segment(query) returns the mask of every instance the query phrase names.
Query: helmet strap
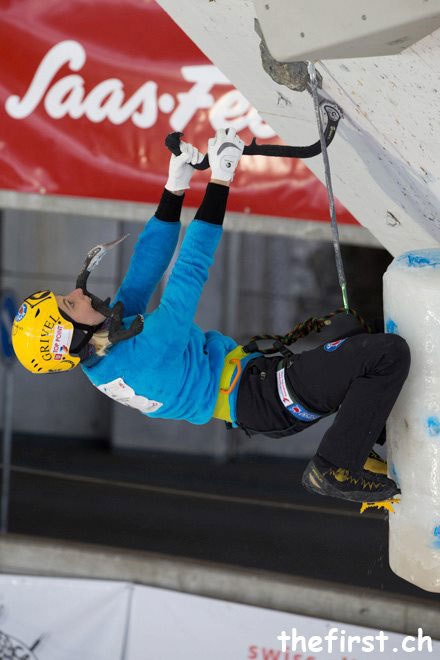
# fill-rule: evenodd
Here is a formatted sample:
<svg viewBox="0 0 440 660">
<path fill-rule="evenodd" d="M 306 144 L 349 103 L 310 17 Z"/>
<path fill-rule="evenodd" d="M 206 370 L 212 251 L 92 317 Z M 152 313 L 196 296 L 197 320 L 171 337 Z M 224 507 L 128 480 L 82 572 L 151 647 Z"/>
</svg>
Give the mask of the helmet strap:
<svg viewBox="0 0 440 660">
<path fill-rule="evenodd" d="M 83 333 L 83 337 L 77 345 L 71 346 L 70 351 L 72 354 L 79 355 L 81 358 L 81 353 L 84 348 L 89 344 L 90 340 L 94 333 L 97 328 L 95 328 Z M 75 332 L 74 335 L 75 338 Z"/>
<path fill-rule="evenodd" d="M 61 315 L 74 326 L 74 332 L 70 349 L 69 349 L 71 353 L 81 356 L 81 352 L 86 347 L 94 333 L 101 329 L 105 321 L 95 326 L 86 324 L 80 323 L 72 319 L 67 313 L 60 310 Z"/>
</svg>

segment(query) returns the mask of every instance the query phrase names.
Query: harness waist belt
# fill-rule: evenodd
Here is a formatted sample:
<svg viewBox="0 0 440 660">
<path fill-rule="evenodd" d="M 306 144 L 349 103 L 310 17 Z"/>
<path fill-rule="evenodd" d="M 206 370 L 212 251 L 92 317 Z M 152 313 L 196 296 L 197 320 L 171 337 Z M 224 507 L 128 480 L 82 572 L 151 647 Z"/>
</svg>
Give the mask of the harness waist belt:
<svg viewBox="0 0 440 660">
<path fill-rule="evenodd" d="M 279 398 L 284 406 L 292 416 L 304 422 L 311 422 L 325 416 L 325 413 L 319 413 L 312 411 L 305 407 L 303 403 L 299 401 L 297 396 L 286 379 L 284 362 L 282 360 L 277 369 L 277 385 Z"/>
</svg>

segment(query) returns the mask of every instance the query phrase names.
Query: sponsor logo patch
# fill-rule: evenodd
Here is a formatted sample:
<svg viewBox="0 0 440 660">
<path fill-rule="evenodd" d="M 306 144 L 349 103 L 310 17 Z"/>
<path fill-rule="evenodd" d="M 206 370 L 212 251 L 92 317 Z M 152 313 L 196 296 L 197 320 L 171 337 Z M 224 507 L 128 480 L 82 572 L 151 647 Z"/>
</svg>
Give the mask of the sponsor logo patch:
<svg viewBox="0 0 440 660">
<path fill-rule="evenodd" d="M 324 345 L 324 349 L 328 352 L 332 352 L 336 350 L 342 343 L 346 341 L 346 338 L 335 341 L 331 342 L 330 342 Z"/>
<path fill-rule="evenodd" d="M 321 414 L 306 410 L 304 406 L 297 401 L 293 400 L 288 391 L 285 378 L 285 371 L 284 368 L 277 370 L 277 382 L 278 392 L 281 402 L 290 413 L 296 418 L 302 421 L 309 422 L 314 421 L 322 416 Z"/>
<path fill-rule="evenodd" d="M 162 402 L 155 401 L 141 395 L 136 394 L 133 388 L 126 383 L 122 378 L 118 378 L 110 382 L 97 386 L 100 391 L 119 403 L 136 409 L 145 414 L 156 412 L 163 404 Z"/>
<path fill-rule="evenodd" d="M 26 303 L 23 303 L 19 309 L 15 317 L 15 321 L 18 322 L 22 320 L 25 316 L 28 308 Z"/>
<path fill-rule="evenodd" d="M 302 421 L 310 422 L 320 418 L 321 416 L 320 414 L 316 413 L 306 410 L 303 406 L 298 403 L 286 407 L 293 416 Z"/>
<path fill-rule="evenodd" d="M 52 343 L 51 350 L 52 355 L 55 360 L 61 360 L 68 353 L 72 338 L 73 332 L 71 329 L 67 329 L 62 326 L 57 324 L 54 328 L 53 335 L 53 339 Z"/>
</svg>

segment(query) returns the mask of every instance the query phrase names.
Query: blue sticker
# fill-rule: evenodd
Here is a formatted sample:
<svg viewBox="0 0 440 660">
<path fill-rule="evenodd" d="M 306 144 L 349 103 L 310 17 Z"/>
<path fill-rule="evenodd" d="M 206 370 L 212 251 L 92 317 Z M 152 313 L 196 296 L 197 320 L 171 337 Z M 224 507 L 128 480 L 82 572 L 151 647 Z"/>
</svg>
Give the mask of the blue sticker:
<svg viewBox="0 0 440 660">
<path fill-rule="evenodd" d="M 342 343 L 346 341 L 346 338 L 335 341 L 331 342 L 330 342 L 324 345 L 324 349 L 328 352 L 332 352 L 336 350 Z"/>
<path fill-rule="evenodd" d="M 25 316 L 27 312 L 27 304 L 25 303 L 23 303 L 19 309 L 15 317 L 15 321 L 18 322 L 22 320 Z"/>
<path fill-rule="evenodd" d="M 434 265 L 434 263 L 430 258 L 421 256 L 419 255 L 408 255 L 407 258 L 407 262 L 408 266 L 413 267 L 424 267 Z"/>
<path fill-rule="evenodd" d="M 386 322 L 385 327 L 386 333 L 391 334 L 398 334 L 398 327 L 396 323 L 391 319 L 387 319 Z"/>
<path fill-rule="evenodd" d="M 314 413 L 305 409 L 302 405 L 296 402 L 286 407 L 290 413 L 296 418 L 306 422 L 310 422 L 318 419 L 323 416 L 318 413 Z"/>
<path fill-rule="evenodd" d="M 389 468 L 390 476 L 393 481 L 399 486 L 399 479 L 398 475 L 394 462 L 392 462 Z"/>
<path fill-rule="evenodd" d="M 428 432 L 429 435 L 433 437 L 438 436 L 440 435 L 440 419 L 436 416 L 429 416 L 426 421 L 426 425 Z"/>
<path fill-rule="evenodd" d="M 435 248 L 430 248 L 414 251 L 406 252 L 397 258 L 397 263 L 400 265 L 405 265 L 410 268 L 417 268 L 436 267 L 440 265 L 440 250 Z"/>
<path fill-rule="evenodd" d="M 440 549 L 440 525 L 436 525 L 438 526 L 434 527 L 433 534 L 434 538 L 433 541 L 432 546 L 437 549 Z"/>
</svg>

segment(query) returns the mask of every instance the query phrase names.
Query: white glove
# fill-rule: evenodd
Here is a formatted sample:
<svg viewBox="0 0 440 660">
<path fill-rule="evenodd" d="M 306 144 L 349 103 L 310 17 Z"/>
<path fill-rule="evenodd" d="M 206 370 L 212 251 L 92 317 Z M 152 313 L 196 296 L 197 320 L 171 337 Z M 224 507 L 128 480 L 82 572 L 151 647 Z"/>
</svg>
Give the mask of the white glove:
<svg viewBox="0 0 440 660">
<path fill-rule="evenodd" d="M 216 137 L 208 140 L 208 154 L 211 171 L 211 178 L 231 182 L 244 148 L 244 142 L 237 136 L 234 127 L 227 129 L 219 129 L 216 133 Z"/>
<path fill-rule="evenodd" d="M 190 180 L 195 171 L 193 166 L 201 162 L 204 157 L 193 145 L 180 141 L 180 149 L 182 153 L 178 156 L 172 155 L 170 160 L 169 169 L 169 177 L 164 187 L 171 192 L 190 188 Z"/>
</svg>

